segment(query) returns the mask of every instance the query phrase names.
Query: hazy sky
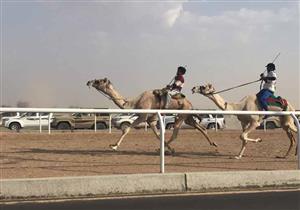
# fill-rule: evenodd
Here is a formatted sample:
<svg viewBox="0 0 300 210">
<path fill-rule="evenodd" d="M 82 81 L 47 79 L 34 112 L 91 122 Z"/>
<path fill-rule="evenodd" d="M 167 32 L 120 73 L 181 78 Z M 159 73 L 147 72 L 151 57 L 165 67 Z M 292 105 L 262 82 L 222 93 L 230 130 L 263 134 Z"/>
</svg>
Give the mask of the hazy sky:
<svg viewBox="0 0 300 210">
<path fill-rule="evenodd" d="M 265 65 L 273 60 L 277 53 L 282 53 L 276 62 L 278 81 L 276 94 L 288 99 L 296 108 L 300 110 L 299 36 L 299 1 L 293 1 L 152 1 L 50 1 L 11 1 L 1 1 L 1 104 L 15 106 L 18 101 L 28 101 L 32 107 L 67 107 L 71 106 L 90 107 L 117 107 L 94 89 L 88 89 L 86 81 L 97 78 L 108 77 L 123 96 L 133 98 L 145 90 L 163 87 L 173 78 L 179 65 L 187 65 L 186 82 L 183 91 L 196 108 L 217 108 L 208 99 L 200 95 L 191 95 L 191 87 L 210 82 L 219 90 L 256 80 L 265 69 Z M 255 94 L 259 91 L 259 82 L 252 85 L 224 93 L 223 97 L 230 102 L 238 101 L 246 95 Z"/>
</svg>

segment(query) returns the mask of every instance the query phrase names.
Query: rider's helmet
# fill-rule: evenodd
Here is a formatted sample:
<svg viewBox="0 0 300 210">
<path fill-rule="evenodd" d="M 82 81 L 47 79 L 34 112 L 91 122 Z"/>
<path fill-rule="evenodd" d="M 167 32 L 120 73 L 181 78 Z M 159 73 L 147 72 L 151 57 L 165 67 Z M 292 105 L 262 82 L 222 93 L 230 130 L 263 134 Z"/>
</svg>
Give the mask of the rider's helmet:
<svg viewBox="0 0 300 210">
<path fill-rule="evenodd" d="M 276 69 L 275 66 L 275 64 L 273 63 L 269 63 L 266 65 L 267 69 L 268 72 L 273 71 Z"/>
<path fill-rule="evenodd" d="M 177 70 L 177 75 L 184 75 L 186 71 L 186 69 L 184 67 L 180 66 L 179 66 Z"/>
</svg>

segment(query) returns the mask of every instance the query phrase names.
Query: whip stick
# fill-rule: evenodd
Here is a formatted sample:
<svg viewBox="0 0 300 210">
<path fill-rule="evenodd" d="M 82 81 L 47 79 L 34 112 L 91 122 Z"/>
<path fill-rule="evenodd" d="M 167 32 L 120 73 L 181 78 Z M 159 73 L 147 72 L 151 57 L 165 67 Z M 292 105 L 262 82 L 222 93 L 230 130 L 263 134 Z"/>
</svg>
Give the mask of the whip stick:
<svg viewBox="0 0 300 210">
<path fill-rule="evenodd" d="M 273 64 L 275 61 L 279 56 L 280 54 L 280 51 L 276 56 L 272 62 Z"/>
<path fill-rule="evenodd" d="M 261 81 L 259 80 L 261 79 L 250 82 L 246 83 L 236 86 L 226 89 L 212 93 L 212 94 L 216 94 L 224 92 L 237 88 L 248 85 L 254 83 L 259 82 L 257 81 Z"/>
</svg>

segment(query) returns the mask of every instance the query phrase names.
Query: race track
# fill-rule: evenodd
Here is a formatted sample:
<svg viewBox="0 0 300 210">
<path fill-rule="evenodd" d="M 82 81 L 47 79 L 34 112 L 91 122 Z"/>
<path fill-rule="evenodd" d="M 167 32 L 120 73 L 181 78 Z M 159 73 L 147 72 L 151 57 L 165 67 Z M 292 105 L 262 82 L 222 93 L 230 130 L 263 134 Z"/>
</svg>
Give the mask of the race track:
<svg viewBox="0 0 300 210">
<path fill-rule="evenodd" d="M 93 131 L 60 132 L 55 132 L 49 135 L 46 132 L 42 134 L 31 132 L 14 133 L 2 131 L 0 140 L 1 146 L 1 179 L 20 178 L 27 178 L 94 175 L 115 174 L 150 173 L 158 173 L 160 169 L 160 159 L 159 155 L 156 151 L 159 147 L 159 142 L 150 130 L 146 131 L 141 129 L 130 132 L 121 145 L 119 151 L 115 152 L 110 150 L 108 145 L 114 143 L 122 133 L 115 129 L 111 135 L 106 131 L 100 131 L 95 134 Z M 236 130 L 209 131 L 210 136 L 219 146 L 217 152 L 213 146 L 210 146 L 201 134 L 195 130 L 185 129 L 180 131 L 178 138 L 172 145 L 176 151 L 176 156 L 166 156 L 165 161 L 165 172 L 189 172 L 212 171 L 257 170 L 280 170 L 297 169 L 297 159 L 295 155 L 295 146 L 287 159 L 279 159 L 275 156 L 285 154 L 289 145 L 289 141 L 284 132 L 280 129 L 271 130 L 266 132 L 259 130 L 254 132 L 249 136 L 254 138 L 260 137 L 264 140 L 259 143 L 248 143 L 244 159 L 238 160 L 229 158 L 239 153 L 241 142 L 239 139 L 240 131 Z M 171 131 L 166 131 L 166 140 L 171 136 Z"/>
</svg>

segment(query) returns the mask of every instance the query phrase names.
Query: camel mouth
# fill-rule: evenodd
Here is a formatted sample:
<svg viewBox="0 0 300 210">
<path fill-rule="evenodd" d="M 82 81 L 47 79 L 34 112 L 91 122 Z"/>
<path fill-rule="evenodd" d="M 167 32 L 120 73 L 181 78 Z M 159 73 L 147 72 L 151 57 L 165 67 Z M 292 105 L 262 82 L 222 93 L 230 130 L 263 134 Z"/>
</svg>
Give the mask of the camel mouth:
<svg viewBox="0 0 300 210">
<path fill-rule="evenodd" d="M 87 82 L 86 85 L 90 88 L 92 86 L 93 82 L 93 80 L 91 80 Z"/>
<path fill-rule="evenodd" d="M 91 87 L 96 87 L 94 86 L 99 84 L 99 81 L 95 79 L 96 80 L 92 80 L 88 81 L 86 85 L 90 88 Z"/>
<path fill-rule="evenodd" d="M 193 87 L 191 90 L 193 95 L 194 94 L 196 93 L 196 87 Z"/>
<path fill-rule="evenodd" d="M 202 86 L 196 86 L 192 88 L 192 93 L 195 94 L 193 93 L 198 93 L 203 95 L 207 94 L 205 92 L 205 86 L 201 85 Z"/>
</svg>

